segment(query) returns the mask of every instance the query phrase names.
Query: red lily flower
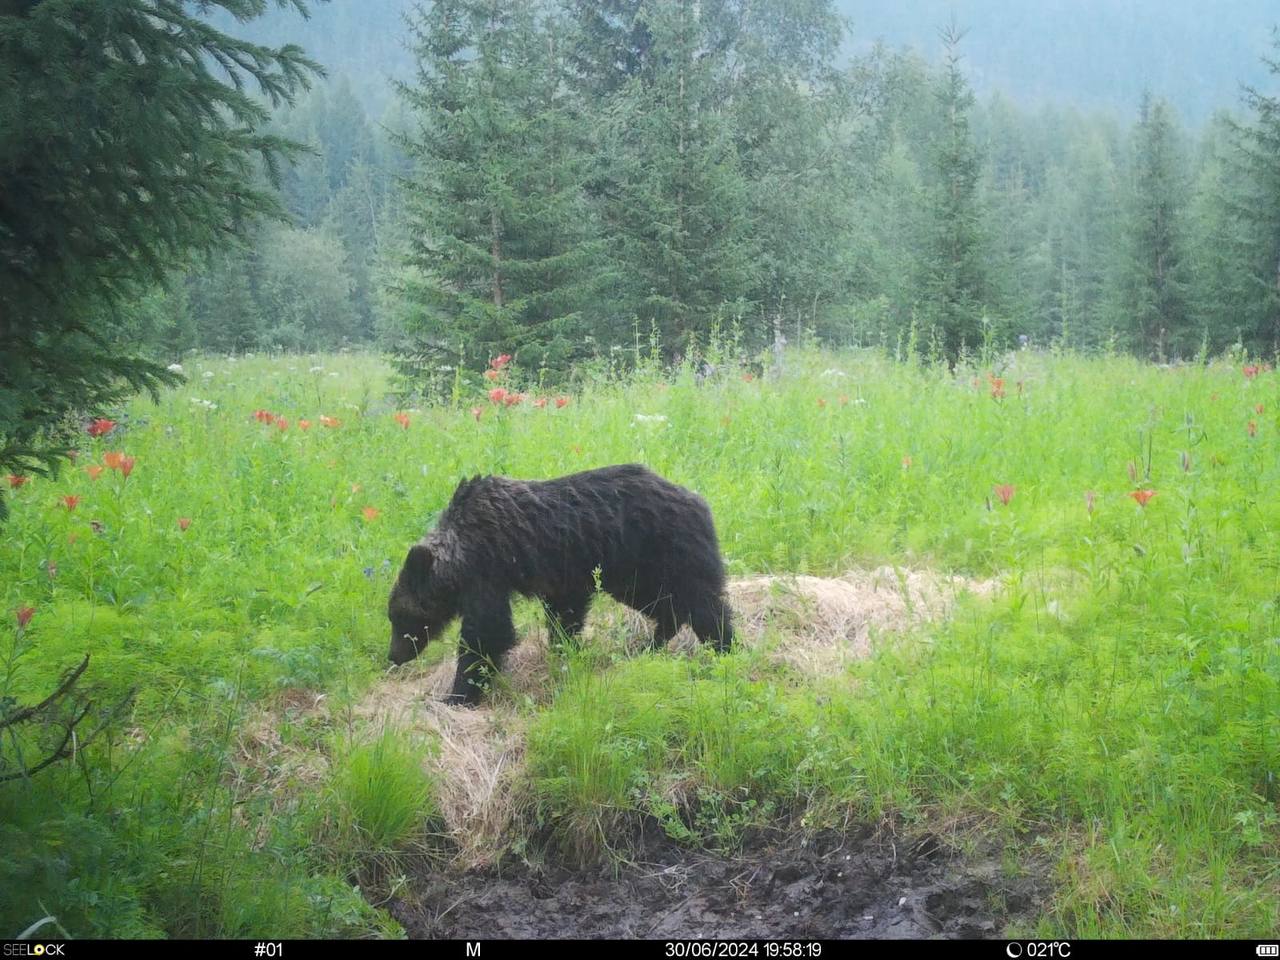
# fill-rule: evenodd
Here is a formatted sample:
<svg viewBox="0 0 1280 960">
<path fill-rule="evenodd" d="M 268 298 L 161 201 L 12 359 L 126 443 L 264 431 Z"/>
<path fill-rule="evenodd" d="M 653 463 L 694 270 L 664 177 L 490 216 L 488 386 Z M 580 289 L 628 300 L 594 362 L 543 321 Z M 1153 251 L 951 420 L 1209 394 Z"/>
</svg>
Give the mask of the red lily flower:
<svg viewBox="0 0 1280 960">
<path fill-rule="evenodd" d="M 501 387 L 488 391 L 488 396 L 491 402 L 497 404 L 502 404 L 507 398 L 507 391 Z"/>
<path fill-rule="evenodd" d="M 997 484 L 992 488 L 1003 505 L 1007 506 L 1013 497 L 1016 491 L 1015 485 L 1007 484 Z"/>
<path fill-rule="evenodd" d="M 1251 380 L 1255 378 L 1261 371 L 1261 367 L 1256 364 L 1250 364 L 1242 366 L 1242 372 L 1246 379 Z"/>
<path fill-rule="evenodd" d="M 322 425 L 328 428 L 338 428 L 341 424 L 341 420 L 337 418 L 334 418 L 322 415 L 319 419 Z"/>
<path fill-rule="evenodd" d="M 104 418 L 99 418 L 92 421 L 86 432 L 92 437 L 100 437 L 112 431 L 118 425 L 115 421 Z"/>
<path fill-rule="evenodd" d="M 496 381 L 499 377 L 499 371 L 495 369 L 489 369 L 484 372 L 484 377 L 491 381 Z"/>
<path fill-rule="evenodd" d="M 180 530 L 184 532 L 188 529 L 192 521 L 187 517 L 180 517 L 177 521 Z"/>
<path fill-rule="evenodd" d="M 15 613 L 19 628 L 26 628 L 36 612 L 35 608 L 30 606 L 18 607 Z"/>
<path fill-rule="evenodd" d="M 566 396 L 558 396 L 555 401 L 555 405 L 557 409 L 567 406 L 570 402 L 570 398 Z"/>
<path fill-rule="evenodd" d="M 104 454 L 103 460 L 106 467 L 115 470 L 121 469 L 124 456 L 121 452 L 112 451 Z"/>
<path fill-rule="evenodd" d="M 1091 490 L 1085 492 L 1084 496 L 1086 505 L 1087 512 L 1091 515 L 1094 511 L 1095 507 L 1096 494 Z"/>
<path fill-rule="evenodd" d="M 1253 420 L 1249 420 L 1247 426 L 1247 432 L 1250 437 L 1256 437 L 1257 433 L 1257 423 Z"/>
<path fill-rule="evenodd" d="M 493 370 L 499 371 L 505 368 L 510 362 L 512 358 L 511 355 L 503 354 L 491 360 L 490 365 Z"/>
<path fill-rule="evenodd" d="M 819 408 L 826 408 L 826 400 L 821 397 L 817 399 L 817 404 Z"/>
<path fill-rule="evenodd" d="M 548 401 L 546 397 L 538 397 L 533 401 L 533 405 L 537 408 L 541 409 L 546 407 Z"/>
<path fill-rule="evenodd" d="M 300 419 L 298 422 L 298 426 L 300 430 L 307 431 L 312 424 L 310 420 L 304 419 Z"/>
<path fill-rule="evenodd" d="M 120 462 L 119 470 L 126 479 L 129 476 L 137 459 L 131 456 L 122 456 Z"/>
<path fill-rule="evenodd" d="M 85 468 L 85 472 L 89 475 L 91 479 L 96 481 L 100 476 L 105 467 L 98 465 L 90 465 Z"/>
<path fill-rule="evenodd" d="M 370 505 L 363 508 L 362 513 L 366 521 L 370 522 L 374 520 L 380 515 L 380 511 Z"/>
<path fill-rule="evenodd" d="M 282 431 L 287 431 L 289 424 L 287 419 L 283 417 L 279 417 L 276 422 L 276 426 Z"/>
<path fill-rule="evenodd" d="M 61 501 L 68 511 L 74 511 L 81 499 L 78 495 L 64 495 L 61 499 Z"/>
<path fill-rule="evenodd" d="M 1130 492 L 1129 496 L 1137 502 L 1139 506 L 1144 508 L 1151 499 L 1157 495 L 1157 491 L 1149 489 L 1141 489 Z"/>
<path fill-rule="evenodd" d="M 11 474 L 7 477 L 10 488 L 14 489 L 19 488 L 30 481 L 30 476 Z"/>
<path fill-rule="evenodd" d="M 523 393 L 508 393 L 504 398 L 505 405 L 509 407 L 522 403 L 526 398 Z"/>
<path fill-rule="evenodd" d="M 479 406 L 473 406 L 470 411 L 475 420 L 479 422 L 483 413 L 483 408 Z"/>
<path fill-rule="evenodd" d="M 410 418 L 407 413 L 399 412 L 394 415 L 394 420 L 402 426 L 402 428 L 407 430 L 410 424 Z"/>
<path fill-rule="evenodd" d="M 1005 397 L 1004 379 L 991 376 L 989 376 L 990 388 L 990 392 L 993 399 L 1001 399 Z"/>
</svg>

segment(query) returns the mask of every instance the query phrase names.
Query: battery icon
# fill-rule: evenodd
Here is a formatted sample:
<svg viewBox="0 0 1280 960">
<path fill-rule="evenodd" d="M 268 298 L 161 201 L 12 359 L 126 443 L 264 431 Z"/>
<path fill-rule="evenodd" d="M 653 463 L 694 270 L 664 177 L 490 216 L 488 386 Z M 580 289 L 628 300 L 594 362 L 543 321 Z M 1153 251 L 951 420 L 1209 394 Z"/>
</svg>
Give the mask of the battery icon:
<svg viewBox="0 0 1280 960">
<path fill-rule="evenodd" d="M 1258 944 L 1256 947 L 1256 955 L 1259 957 L 1280 957 L 1280 944 Z"/>
</svg>

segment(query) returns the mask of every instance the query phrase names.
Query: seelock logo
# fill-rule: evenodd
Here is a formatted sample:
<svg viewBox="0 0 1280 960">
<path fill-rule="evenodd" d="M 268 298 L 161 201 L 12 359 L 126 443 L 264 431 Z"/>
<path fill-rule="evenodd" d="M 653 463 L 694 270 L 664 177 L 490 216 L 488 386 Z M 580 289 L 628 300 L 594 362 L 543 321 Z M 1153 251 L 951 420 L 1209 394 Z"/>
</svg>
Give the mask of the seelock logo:
<svg viewBox="0 0 1280 960">
<path fill-rule="evenodd" d="M 3 943 L 0 953 L 3 957 L 23 958 L 42 957 L 66 957 L 65 943 L 39 943 L 17 942 L 15 943 Z"/>
</svg>

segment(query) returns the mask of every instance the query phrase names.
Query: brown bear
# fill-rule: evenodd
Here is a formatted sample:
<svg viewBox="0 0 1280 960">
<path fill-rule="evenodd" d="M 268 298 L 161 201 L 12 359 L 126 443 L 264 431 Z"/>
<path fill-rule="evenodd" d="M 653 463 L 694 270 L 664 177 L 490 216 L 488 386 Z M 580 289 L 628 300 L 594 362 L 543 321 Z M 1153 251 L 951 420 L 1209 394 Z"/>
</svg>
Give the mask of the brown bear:
<svg viewBox="0 0 1280 960">
<path fill-rule="evenodd" d="M 733 640 L 731 612 L 724 599 L 725 574 L 711 512 L 704 499 L 639 465 L 617 465 L 544 481 L 522 481 L 497 476 L 477 477 L 461 482 L 434 530 L 410 549 L 388 601 L 392 631 L 389 658 L 397 665 L 411 660 L 457 616 L 462 620 L 456 679 L 449 699 L 474 704 L 489 670 L 499 667 L 506 652 L 517 642 L 509 603 L 512 592 L 543 600 L 553 639 L 580 633 L 596 587 L 594 572 L 598 569 L 601 588 L 619 601 L 656 620 L 653 647 L 664 645 L 683 625 L 690 624 L 696 635 L 719 651 L 728 650 Z"/>
</svg>

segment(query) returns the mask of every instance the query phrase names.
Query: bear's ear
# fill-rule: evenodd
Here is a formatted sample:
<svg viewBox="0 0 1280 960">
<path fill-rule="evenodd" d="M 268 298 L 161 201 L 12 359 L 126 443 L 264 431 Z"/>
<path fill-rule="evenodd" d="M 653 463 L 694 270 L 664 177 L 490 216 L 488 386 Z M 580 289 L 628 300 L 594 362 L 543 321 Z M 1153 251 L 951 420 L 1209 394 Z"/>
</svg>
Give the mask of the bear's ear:
<svg viewBox="0 0 1280 960">
<path fill-rule="evenodd" d="M 426 544 L 418 543 L 411 547 L 405 560 L 404 571 L 411 583 L 424 583 L 430 575 L 434 559 L 431 549 Z"/>
</svg>

